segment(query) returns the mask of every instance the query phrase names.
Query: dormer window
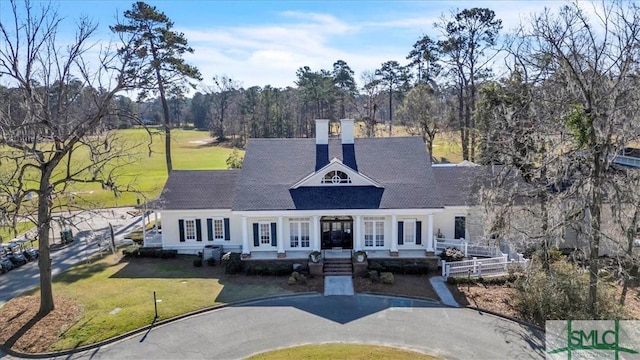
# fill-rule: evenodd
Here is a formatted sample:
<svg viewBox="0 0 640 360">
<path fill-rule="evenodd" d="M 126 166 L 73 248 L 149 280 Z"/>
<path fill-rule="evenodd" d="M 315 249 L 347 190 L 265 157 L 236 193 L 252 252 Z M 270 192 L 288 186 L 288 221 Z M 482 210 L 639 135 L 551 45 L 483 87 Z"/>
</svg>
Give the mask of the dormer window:
<svg viewBox="0 0 640 360">
<path fill-rule="evenodd" d="M 323 185 L 324 184 L 349 184 L 352 182 L 350 177 L 349 176 L 349 175 L 342 171 L 338 170 L 334 170 L 327 173 L 326 173 L 322 180 Z"/>
</svg>

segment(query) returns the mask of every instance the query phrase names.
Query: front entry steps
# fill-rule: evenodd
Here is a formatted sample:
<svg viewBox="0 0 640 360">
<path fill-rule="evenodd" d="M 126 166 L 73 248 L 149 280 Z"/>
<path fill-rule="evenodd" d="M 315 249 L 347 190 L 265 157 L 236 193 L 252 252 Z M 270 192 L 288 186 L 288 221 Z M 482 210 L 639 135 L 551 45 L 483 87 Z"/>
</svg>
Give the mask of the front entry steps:
<svg viewBox="0 0 640 360">
<path fill-rule="evenodd" d="M 326 276 L 353 276 L 353 267 L 351 258 L 324 258 L 323 275 Z"/>
</svg>

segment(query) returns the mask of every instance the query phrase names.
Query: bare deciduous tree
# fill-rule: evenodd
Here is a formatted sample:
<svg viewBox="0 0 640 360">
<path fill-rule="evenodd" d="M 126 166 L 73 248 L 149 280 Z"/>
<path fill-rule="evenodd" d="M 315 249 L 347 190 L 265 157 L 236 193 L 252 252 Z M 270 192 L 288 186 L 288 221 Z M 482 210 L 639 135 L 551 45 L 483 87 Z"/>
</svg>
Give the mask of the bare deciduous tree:
<svg viewBox="0 0 640 360">
<path fill-rule="evenodd" d="M 639 190 L 615 185 L 620 181 L 620 173 L 612 164 L 612 160 L 619 151 L 640 137 L 640 95 L 637 77 L 640 66 L 640 11 L 636 4 L 623 1 L 613 1 L 587 5 L 593 6 L 592 17 L 576 3 L 562 7 L 557 13 L 549 10 L 534 16 L 528 24 L 521 29 L 516 41 L 510 48 L 526 86 L 522 87 L 531 95 L 524 97 L 527 110 L 522 121 L 514 123 L 520 131 L 511 132 L 533 141 L 519 151 L 518 146 L 510 150 L 505 146 L 497 160 L 517 170 L 520 176 L 537 186 L 532 193 L 543 214 L 542 236 L 548 239 L 557 230 L 575 230 L 579 243 L 587 244 L 589 278 L 588 311 L 595 318 L 600 312 L 597 306 L 601 249 L 606 243 L 619 242 L 605 224 L 608 216 L 618 216 L 617 224 L 624 224 L 619 217 L 628 212 L 606 209 L 616 202 L 631 203 L 638 197 L 628 194 Z M 628 234 L 634 221 L 627 220 L 623 226 Z M 494 119 L 506 119 L 514 113 L 503 112 Z M 490 122 L 491 129 L 504 129 L 499 122 Z M 496 133 L 496 139 L 506 139 L 505 134 Z M 492 109 L 494 116 L 501 106 L 497 106 Z M 525 133 L 524 126 L 532 126 Z"/>
<path fill-rule="evenodd" d="M 9 12 L 4 12 L 0 22 L 0 76 L 15 93 L 20 102 L 0 107 L 0 145 L 5 148 L 0 154 L 1 174 L 6 193 L 11 194 L 8 211 L 37 223 L 40 256 L 39 261 L 41 297 L 39 315 L 45 315 L 55 308 L 51 283 L 50 228 L 62 204 L 69 211 L 81 208 L 83 204 L 70 196 L 70 186 L 81 183 L 95 183 L 116 193 L 128 190 L 118 186 L 118 167 L 129 161 L 130 147 L 114 140 L 115 133 L 108 131 L 104 125 L 105 118 L 113 113 L 113 99 L 118 92 L 128 89 L 129 80 L 126 70 L 127 62 L 108 52 L 102 52 L 97 62 L 89 63 L 87 54 L 91 48 L 91 37 L 97 27 L 85 19 L 79 21 L 75 39 L 68 45 L 62 45 L 56 37 L 61 20 L 54 9 L 48 5 L 37 9 L 27 0 L 23 6 L 12 0 Z M 28 194 L 36 194 L 33 204 L 22 202 Z"/>
</svg>

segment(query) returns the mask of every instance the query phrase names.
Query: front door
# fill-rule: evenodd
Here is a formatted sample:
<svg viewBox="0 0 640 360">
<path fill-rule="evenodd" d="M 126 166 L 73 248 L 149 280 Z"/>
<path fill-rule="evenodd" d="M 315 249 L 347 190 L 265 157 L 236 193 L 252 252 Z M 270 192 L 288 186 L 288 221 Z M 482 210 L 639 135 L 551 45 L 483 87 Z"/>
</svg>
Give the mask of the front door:
<svg viewBox="0 0 640 360">
<path fill-rule="evenodd" d="M 353 221 L 351 217 L 323 217 L 321 221 L 322 237 L 322 249 L 353 249 L 353 236 L 352 231 Z"/>
</svg>

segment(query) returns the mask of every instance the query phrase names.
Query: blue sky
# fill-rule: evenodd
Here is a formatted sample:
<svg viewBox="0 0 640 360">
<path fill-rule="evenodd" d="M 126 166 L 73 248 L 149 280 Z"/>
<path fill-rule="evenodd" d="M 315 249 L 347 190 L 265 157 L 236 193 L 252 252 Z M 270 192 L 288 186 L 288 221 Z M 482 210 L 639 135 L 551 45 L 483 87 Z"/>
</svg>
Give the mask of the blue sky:
<svg viewBox="0 0 640 360">
<path fill-rule="evenodd" d="M 475 7 L 487 7 L 495 11 L 498 18 L 502 19 L 506 31 L 515 27 L 522 18 L 547 7 L 556 8 L 561 5 L 560 1 L 303 1 L 187 1 L 166 0 L 162 1 L 148 1 L 175 22 L 175 29 L 185 34 L 196 53 L 186 56 L 189 62 L 199 68 L 204 78 L 203 85 L 212 84 L 211 77 L 215 75 L 227 75 L 239 81 L 244 87 L 270 85 L 278 87 L 294 86 L 296 69 L 309 65 L 312 70 L 329 69 L 336 60 L 341 59 L 347 62 L 355 72 L 357 82 L 363 71 L 374 71 L 383 61 L 394 60 L 403 63 L 413 44 L 425 33 L 436 38 L 439 31 L 432 26 L 444 14 L 450 14 L 451 10 Z M 96 41 L 107 41 L 112 37 L 107 27 L 114 23 L 116 16 L 131 7 L 132 1 L 83 0 L 62 0 L 54 3 L 65 20 L 62 36 L 72 38 L 75 21 L 84 14 L 100 24 Z M 7 13 L 8 7 L 6 0 L 0 0 L 0 12 Z"/>
</svg>

